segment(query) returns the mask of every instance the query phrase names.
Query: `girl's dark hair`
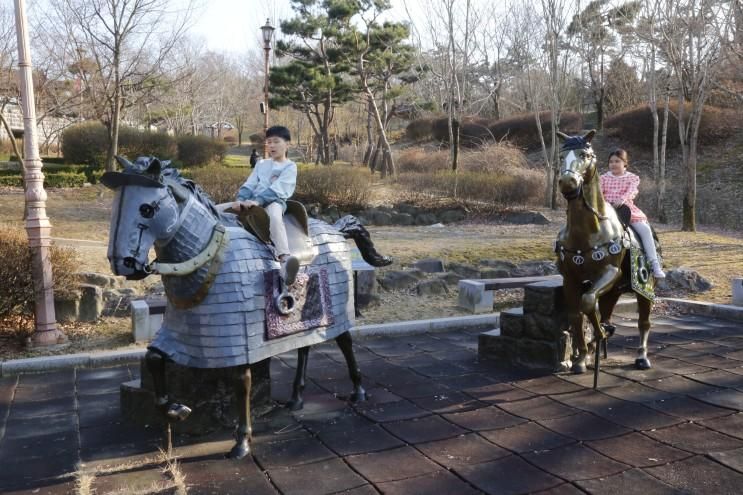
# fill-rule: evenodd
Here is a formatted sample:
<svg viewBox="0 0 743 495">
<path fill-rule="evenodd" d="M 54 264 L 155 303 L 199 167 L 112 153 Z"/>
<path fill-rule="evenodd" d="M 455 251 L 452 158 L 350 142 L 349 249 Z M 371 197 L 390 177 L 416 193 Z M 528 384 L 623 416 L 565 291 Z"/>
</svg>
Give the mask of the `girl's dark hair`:
<svg viewBox="0 0 743 495">
<path fill-rule="evenodd" d="M 287 141 L 291 141 L 290 133 L 289 129 L 283 126 L 272 126 L 266 130 L 266 139 L 270 137 L 279 137 Z"/>
<path fill-rule="evenodd" d="M 623 161 L 628 168 L 629 166 L 629 159 L 627 151 L 621 148 L 617 148 L 610 152 L 610 153 L 607 159 L 607 164 L 613 155 L 617 157 Z"/>
</svg>

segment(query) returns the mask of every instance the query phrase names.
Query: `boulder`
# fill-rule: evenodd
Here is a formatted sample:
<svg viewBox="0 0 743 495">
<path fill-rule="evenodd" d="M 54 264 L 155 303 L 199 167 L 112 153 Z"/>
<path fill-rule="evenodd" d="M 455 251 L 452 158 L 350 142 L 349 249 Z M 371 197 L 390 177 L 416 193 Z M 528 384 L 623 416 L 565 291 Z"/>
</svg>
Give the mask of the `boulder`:
<svg viewBox="0 0 743 495">
<path fill-rule="evenodd" d="M 396 225 L 400 225 L 404 226 L 413 225 L 415 222 L 413 215 L 406 213 L 396 213 L 391 215 L 391 222 Z"/>
<path fill-rule="evenodd" d="M 510 277 L 510 273 L 508 270 L 500 269 L 493 269 L 489 268 L 481 271 L 481 278 L 485 279 L 508 278 Z"/>
<path fill-rule="evenodd" d="M 81 294 L 76 291 L 67 294 L 55 293 L 54 306 L 56 320 L 62 322 L 69 322 L 78 321 L 80 313 L 80 304 Z"/>
<path fill-rule="evenodd" d="M 522 225 L 525 224 L 534 224 L 545 225 L 550 223 L 549 219 L 539 212 L 533 211 L 510 211 L 503 214 L 503 220 L 509 223 Z"/>
<path fill-rule="evenodd" d="M 306 205 L 306 210 L 309 216 L 315 218 L 320 214 L 321 210 L 321 205 L 318 203 L 311 203 Z"/>
<path fill-rule="evenodd" d="M 406 290 L 418 286 L 419 278 L 407 271 L 399 271 L 392 270 L 385 272 L 384 276 L 378 279 L 379 284 L 386 290 L 390 291 L 397 290 Z"/>
<path fill-rule="evenodd" d="M 98 320 L 102 314 L 104 306 L 103 301 L 103 292 L 101 288 L 97 286 L 88 284 L 80 284 L 81 297 L 80 304 L 79 321 L 94 322 Z"/>
<path fill-rule="evenodd" d="M 92 272 L 82 272 L 78 274 L 79 279 L 82 284 L 94 285 L 103 288 L 113 288 L 119 286 L 119 281 L 116 277 L 98 273 Z"/>
<path fill-rule="evenodd" d="M 700 275 L 697 271 L 684 267 L 677 268 L 667 272 L 664 285 L 670 289 L 680 289 L 692 292 L 704 292 L 710 290 L 712 287 L 712 283 Z"/>
<path fill-rule="evenodd" d="M 371 214 L 369 218 L 372 224 L 377 225 L 390 225 L 392 222 L 392 214 L 388 212 L 379 210 L 370 210 Z"/>
<path fill-rule="evenodd" d="M 431 258 L 427 258 L 417 261 L 412 266 L 426 273 L 439 273 L 444 272 L 444 262 L 440 259 Z"/>
<path fill-rule="evenodd" d="M 418 212 L 419 211 L 417 207 L 413 205 L 405 203 L 403 203 L 395 206 L 398 212 L 411 215 L 411 216 L 415 216 Z"/>
<path fill-rule="evenodd" d="M 509 272 L 512 270 L 517 268 L 517 265 L 513 262 L 507 260 L 493 259 L 482 259 L 479 263 L 484 266 L 488 267 L 488 268 L 504 270 Z"/>
<path fill-rule="evenodd" d="M 552 261 L 544 260 L 542 261 L 531 261 L 522 263 L 515 269 L 511 271 L 511 277 L 525 277 L 538 276 L 553 275 L 559 273 L 556 264 Z"/>
<path fill-rule="evenodd" d="M 324 209 L 323 214 L 331 219 L 331 223 L 332 223 L 338 220 L 341 216 L 337 206 L 335 205 L 329 205 Z"/>
<path fill-rule="evenodd" d="M 447 265 L 448 270 L 463 276 L 463 278 L 471 279 L 474 278 L 480 278 L 480 270 L 470 265 L 467 265 L 462 263 L 452 262 Z"/>
<path fill-rule="evenodd" d="M 438 223 L 438 218 L 435 214 L 431 213 L 421 213 L 415 216 L 415 221 L 416 225 L 432 225 Z"/>
<path fill-rule="evenodd" d="M 430 280 L 424 280 L 418 283 L 416 290 L 418 294 L 422 296 L 431 295 L 448 294 L 449 290 L 445 281 L 440 279 L 432 279 Z"/>
<path fill-rule="evenodd" d="M 464 278 L 464 277 L 456 273 L 450 272 L 445 272 L 443 273 L 437 274 L 436 278 L 444 281 L 448 285 L 458 285 L 458 282 Z"/>
<path fill-rule="evenodd" d="M 447 210 L 443 212 L 439 215 L 439 221 L 445 223 L 452 223 L 464 220 L 466 217 L 466 212 L 461 209 L 450 209 L 452 210 Z"/>
</svg>

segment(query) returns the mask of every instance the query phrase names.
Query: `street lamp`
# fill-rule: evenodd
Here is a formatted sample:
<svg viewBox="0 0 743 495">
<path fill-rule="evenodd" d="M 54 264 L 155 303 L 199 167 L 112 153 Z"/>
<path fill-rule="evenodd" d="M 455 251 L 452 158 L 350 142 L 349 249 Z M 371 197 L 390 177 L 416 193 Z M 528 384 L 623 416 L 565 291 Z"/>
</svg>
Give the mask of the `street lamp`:
<svg viewBox="0 0 743 495">
<path fill-rule="evenodd" d="M 31 342 L 35 345 L 51 345 L 61 343 L 67 340 L 63 332 L 57 328 L 54 304 L 52 269 L 50 261 L 51 243 L 51 224 L 46 213 L 46 203 L 47 195 L 43 186 L 42 162 L 39 156 L 33 80 L 29 44 L 29 36 L 25 8 L 25 0 L 15 0 L 15 14 L 17 41 L 20 91 L 24 125 L 23 143 L 24 147 L 23 168 L 24 173 L 26 217 L 25 221 L 32 261 L 32 272 L 35 300 L 35 329 Z"/>
<path fill-rule="evenodd" d="M 270 19 L 267 19 L 266 24 L 260 28 L 262 33 L 262 37 L 264 45 L 265 63 L 264 72 L 265 76 L 264 85 L 264 104 L 262 109 L 264 116 L 264 141 L 263 152 L 264 158 L 268 158 L 268 150 L 265 136 L 268 128 L 268 122 L 269 106 L 268 102 L 269 98 L 269 54 L 271 47 L 271 43 L 273 32 L 275 28 L 270 24 Z"/>
</svg>

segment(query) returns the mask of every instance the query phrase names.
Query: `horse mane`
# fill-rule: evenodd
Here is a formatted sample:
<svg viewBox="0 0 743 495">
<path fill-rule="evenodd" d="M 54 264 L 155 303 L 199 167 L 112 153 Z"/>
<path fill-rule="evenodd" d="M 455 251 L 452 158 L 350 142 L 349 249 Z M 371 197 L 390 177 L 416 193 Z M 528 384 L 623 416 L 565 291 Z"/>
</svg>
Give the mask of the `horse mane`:
<svg viewBox="0 0 743 495">
<path fill-rule="evenodd" d="M 216 219 L 223 220 L 222 214 L 216 207 L 214 202 L 206 191 L 205 191 L 196 183 L 192 180 L 185 177 L 181 174 L 179 170 L 173 167 L 168 163 L 162 170 L 161 174 L 164 183 L 168 185 L 174 184 L 188 191 L 196 200 L 210 211 Z"/>
</svg>

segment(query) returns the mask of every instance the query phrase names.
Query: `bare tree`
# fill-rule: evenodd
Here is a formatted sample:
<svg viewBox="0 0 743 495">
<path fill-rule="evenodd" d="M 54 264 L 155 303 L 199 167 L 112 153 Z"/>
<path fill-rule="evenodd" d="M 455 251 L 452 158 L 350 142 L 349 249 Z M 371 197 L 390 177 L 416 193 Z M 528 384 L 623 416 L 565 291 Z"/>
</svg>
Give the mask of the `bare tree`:
<svg viewBox="0 0 743 495">
<path fill-rule="evenodd" d="M 166 0 L 50 0 L 51 8 L 45 23 L 46 29 L 67 43 L 68 52 L 80 62 L 87 60 L 93 63 L 91 72 L 83 72 L 82 77 L 87 90 L 86 96 L 91 102 L 97 116 L 109 130 L 109 144 L 105 165 L 107 170 L 114 170 L 114 156 L 117 152 L 119 131 L 123 110 L 153 96 L 164 82 L 163 73 L 178 64 L 169 57 L 177 42 L 183 35 L 189 21 L 193 6 L 190 2 L 183 8 L 176 9 Z"/>
<path fill-rule="evenodd" d="M 696 231 L 696 180 L 698 135 L 703 109 L 709 90 L 718 76 L 724 47 L 727 41 L 732 38 L 733 18 L 732 3 L 713 0 L 662 0 L 659 9 L 661 17 L 658 25 L 659 41 L 658 48 L 673 70 L 678 86 L 677 121 L 686 183 L 683 204 L 682 231 Z"/>
</svg>

